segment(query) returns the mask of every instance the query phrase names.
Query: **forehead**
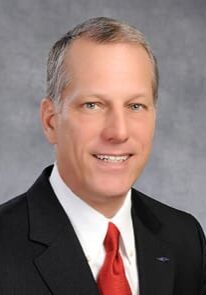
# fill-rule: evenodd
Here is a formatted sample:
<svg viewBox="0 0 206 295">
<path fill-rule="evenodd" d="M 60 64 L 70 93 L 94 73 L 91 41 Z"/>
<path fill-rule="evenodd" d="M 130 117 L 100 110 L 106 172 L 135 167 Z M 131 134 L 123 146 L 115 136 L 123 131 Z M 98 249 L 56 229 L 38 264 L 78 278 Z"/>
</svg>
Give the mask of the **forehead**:
<svg viewBox="0 0 206 295">
<path fill-rule="evenodd" d="M 152 88 L 153 67 L 150 59 L 145 49 L 141 46 L 135 43 L 110 43 L 100 44 L 83 38 L 81 39 L 75 40 L 67 52 L 65 58 L 65 69 L 71 77 L 72 84 L 75 83 L 82 86 L 88 87 L 95 84 L 95 87 L 105 88 L 106 86 L 107 91 L 114 90 L 115 86 L 119 91 L 128 91 L 129 89 L 141 87 Z"/>
<path fill-rule="evenodd" d="M 80 65 L 81 62 L 81 67 L 83 67 L 89 63 L 92 65 L 95 64 L 101 64 L 102 61 L 106 65 L 108 60 L 112 60 L 123 64 L 126 60 L 126 64 L 130 65 L 130 62 L 136 62 L 140 64 L 141 62 L 150 67 L 152 67 L 152 63 L 146 50 L 142 46 L 137 43 L 112 43 L 114 42 L 108 43 L 98 43 L 94 41 L 84 38 L 79 38 L 72 43 L 69 48 L 65 56 L 66 65 L 71 66 Z"/>
</svg>

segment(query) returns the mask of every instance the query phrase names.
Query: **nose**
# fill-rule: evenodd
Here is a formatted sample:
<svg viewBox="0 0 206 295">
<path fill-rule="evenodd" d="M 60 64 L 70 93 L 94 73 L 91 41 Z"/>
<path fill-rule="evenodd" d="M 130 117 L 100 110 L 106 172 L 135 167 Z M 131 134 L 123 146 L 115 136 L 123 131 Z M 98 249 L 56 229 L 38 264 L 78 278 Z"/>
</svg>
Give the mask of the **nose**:
<svg viewBox="0 0 206 295">
<path fill-rule="evenodd" d="M 122 143 L 127 141 L 128 139 L 128 123 L 126 117 L 126 113 L 125 115 L 124 110 L 112 110 L 105 118 L 105 120 L 102 135 L 103 139 L 112 143 Z"/>
</svg>

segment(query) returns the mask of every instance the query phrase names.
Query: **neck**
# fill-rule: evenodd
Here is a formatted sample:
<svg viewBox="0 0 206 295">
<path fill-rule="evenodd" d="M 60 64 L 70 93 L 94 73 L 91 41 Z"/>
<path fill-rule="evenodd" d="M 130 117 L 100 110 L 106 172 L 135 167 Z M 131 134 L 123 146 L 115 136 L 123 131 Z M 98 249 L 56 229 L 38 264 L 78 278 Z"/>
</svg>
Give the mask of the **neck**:
<svg viewBox="0 0 206 295">
<path fill-rule="evenodd" d="M 106 200 L 101 199 L 100 203 L 95 200 L 89 199 L 82 197 L 79 196 L 82 200 L 94 209 L 99 212 L 107 218 L 109 218 L 109 219 L 115 216 L 122 206 L 125 200 L 126 196 L 118 196 L 106 198 Z"/>
</svg>

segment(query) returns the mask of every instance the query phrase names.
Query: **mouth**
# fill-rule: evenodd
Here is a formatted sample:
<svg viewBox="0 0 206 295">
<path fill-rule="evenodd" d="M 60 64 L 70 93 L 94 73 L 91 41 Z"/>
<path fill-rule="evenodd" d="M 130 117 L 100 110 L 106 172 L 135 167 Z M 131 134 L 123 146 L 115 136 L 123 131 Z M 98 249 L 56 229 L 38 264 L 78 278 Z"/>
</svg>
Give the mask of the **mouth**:
<svg viewBox="0 0 206 295">
<path fill-rule="evenodd" d="M 99 154 L 93 154 L 94 157 L 101 161 L 107 162 L 110 163 L 122 163 L 129 159 L 132 155 L 131 154 L 115 155 Z"/>
</svg>

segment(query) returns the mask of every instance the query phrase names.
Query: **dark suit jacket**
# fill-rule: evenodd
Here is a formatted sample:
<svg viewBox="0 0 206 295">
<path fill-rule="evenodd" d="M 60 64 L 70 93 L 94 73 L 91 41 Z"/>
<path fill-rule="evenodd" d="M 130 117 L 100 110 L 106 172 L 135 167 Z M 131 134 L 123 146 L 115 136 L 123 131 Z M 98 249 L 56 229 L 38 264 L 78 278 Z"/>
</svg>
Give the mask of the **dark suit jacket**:
<svg viewBox="0 0 206 295">
<path fill-rule="evenodd" d="M 48 167 L 28 192 L 8 202 L 0 207 L 0 295 L 98 295 L 98 290 L 87 262 L 74 230 L 56 197 L 50 185 L 48 178 L 51 172 L 51 167 Z M 206 259 L 204 235 L 197 221 L 190 215 L 168 207 L 132 189 L 132 214 L 135 233 L 137 253 L 137 261 L 140 285 L 140 295 L 206 295 Z"/>
</svg>

